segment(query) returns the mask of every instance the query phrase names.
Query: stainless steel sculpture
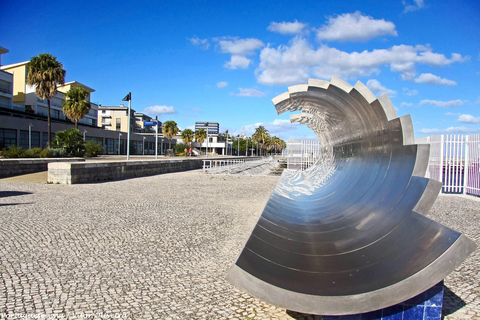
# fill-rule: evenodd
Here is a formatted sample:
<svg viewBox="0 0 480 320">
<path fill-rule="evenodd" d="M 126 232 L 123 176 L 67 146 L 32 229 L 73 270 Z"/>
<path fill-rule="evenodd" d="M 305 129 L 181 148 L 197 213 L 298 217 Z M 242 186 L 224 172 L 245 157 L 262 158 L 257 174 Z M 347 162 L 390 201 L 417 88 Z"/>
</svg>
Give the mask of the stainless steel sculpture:
<svg viewBox="0 0 480 320">
<path fill-rule="evenodd" d="M 314 131 L 325 147 L 325 154 L 310 168 L 302 172 L 284 173 L 274 191 L 242 252 L 227 277 L 232 284 L 267 302 L 294 311 L 323 315 L 339 315 L 363 313 L 384 308 L 404 301 L 421 293 L 442 280 L 461 263 L 475 249 L 475 244 L 463 235 L 425 217 L 435 200 L 441 187 L 441 182 L 425 178 L 429 154 L 429 145 L 415 145 L 412 122 L 409 116 L 397 118 L 394 108 L 386 94 L 378 98 L 360 81 L 354 86 L 335 77 L 330 81 L 311 79 L 306 84 L 289 87 L 289 91 L 272 99 L 279 114 L 287 111 L 303 111 L 292 116 L 291 120 L 305 124 Z"/>
</svg>

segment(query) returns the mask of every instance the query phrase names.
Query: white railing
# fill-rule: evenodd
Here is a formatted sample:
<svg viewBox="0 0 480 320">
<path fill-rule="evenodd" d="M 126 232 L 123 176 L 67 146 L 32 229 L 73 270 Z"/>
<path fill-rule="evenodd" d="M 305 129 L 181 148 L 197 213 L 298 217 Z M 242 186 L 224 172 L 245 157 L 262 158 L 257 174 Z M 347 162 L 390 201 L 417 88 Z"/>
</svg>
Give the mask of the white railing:
<svg viewBox="0 0 480 320">
<path fill-rule="evenodd" d="M 322 153 L 323 149 L 322 146 L 318 140 L 297 140 L 291 139 L 287 141 L 287 148 L 286 152 L 287 162 L 287 168 L 294 170 L 299 170 L 303 171 L 313 165 L 317 159 Z"/>
<path fill-rule="evenodd" d="M 430 144 L 430 157 L 426 177 L 440 181 L 443 183 L 442 193 L 460 193 L 480 196 L 480 134 L 474 135 L 442 135 L 425 137 L 416 139 L 416 144 Z"/>
<path fill-rule="evenodd" d="M 203 160 L 203 174 L 233 174 L 256 175 L 262 175 L 270 173 L 276 173 L 278 165 L 271 157 L 266 158 L 255 157 L 248 159 L 229 159 L 223 160 L 219 159 Z"/>
</svg>

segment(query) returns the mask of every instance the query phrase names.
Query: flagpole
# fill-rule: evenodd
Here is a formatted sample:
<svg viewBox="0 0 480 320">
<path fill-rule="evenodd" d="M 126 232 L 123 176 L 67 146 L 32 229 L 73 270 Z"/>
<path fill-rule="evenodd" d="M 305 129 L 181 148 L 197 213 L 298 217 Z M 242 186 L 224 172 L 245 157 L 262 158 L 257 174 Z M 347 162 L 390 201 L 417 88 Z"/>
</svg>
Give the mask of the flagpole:
<svg viewBox="0 0 480 320">
<path fill-rule="evenodd" d="M 129 160 L 130 148 L 129 149 L 130 143 L 130 133 L 131 127 L 130 129 L 131 123 L 131 91 L 129 94 L 128 117 L 128 121 L 127 142 L 127 161 Z"/>
</svg>

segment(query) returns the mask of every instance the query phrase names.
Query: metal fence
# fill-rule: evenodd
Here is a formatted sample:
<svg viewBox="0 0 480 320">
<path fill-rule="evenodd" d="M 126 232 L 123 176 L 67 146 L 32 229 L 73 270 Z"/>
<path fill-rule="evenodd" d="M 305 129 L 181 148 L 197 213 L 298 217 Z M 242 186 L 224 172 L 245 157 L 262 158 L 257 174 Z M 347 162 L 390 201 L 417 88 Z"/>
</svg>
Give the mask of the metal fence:
<svg viewBox="0 0 480 320">
<path fill-rule="evenodd" d="M 427 178 L 435 179 L 443 183 L 442 193 L 460 193 L 480 196 L 480 134 L 472 135 L 444 135 L 430 136 L 416 139 L 416 144 L 430 144 L 430 158 L 427 173 Z"/>
<path fill-rule="evenodd" d="M 318 158 L 322 153 L 322 146 L 318 140 L 297 140 L 291 139 L 287 141 L 286 159 L 287 157 L 287 168 L 294 170 L 300 170 L 302 171 L 310 167 Z"/>
<path fill-rule="evenodd" d="M 241 159 L 219 159 L 203 160 L 203 174 L 234 174 L 257 175 L 262 175 L 270 173 L 274 174 L 277 170 L 278 164 L 272 157 L 248 157 Z"/>
</svg>

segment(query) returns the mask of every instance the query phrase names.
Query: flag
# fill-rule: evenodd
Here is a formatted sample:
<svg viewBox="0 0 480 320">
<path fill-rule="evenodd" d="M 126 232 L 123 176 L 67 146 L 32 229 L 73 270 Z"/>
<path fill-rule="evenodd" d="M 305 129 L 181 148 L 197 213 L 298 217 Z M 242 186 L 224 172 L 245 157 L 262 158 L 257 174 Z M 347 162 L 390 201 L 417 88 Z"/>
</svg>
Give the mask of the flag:
<svg viewBox="0 0 480 320">
<path fill-rule="evenodd" d="M 121 100 L 124 101 L 131 101 L 131 92 L 130 92 Z"/>
</svg>

